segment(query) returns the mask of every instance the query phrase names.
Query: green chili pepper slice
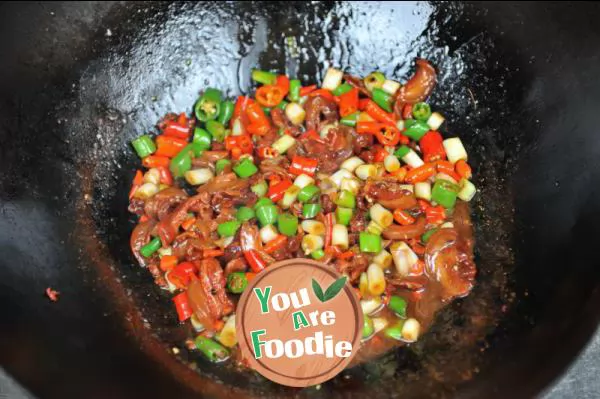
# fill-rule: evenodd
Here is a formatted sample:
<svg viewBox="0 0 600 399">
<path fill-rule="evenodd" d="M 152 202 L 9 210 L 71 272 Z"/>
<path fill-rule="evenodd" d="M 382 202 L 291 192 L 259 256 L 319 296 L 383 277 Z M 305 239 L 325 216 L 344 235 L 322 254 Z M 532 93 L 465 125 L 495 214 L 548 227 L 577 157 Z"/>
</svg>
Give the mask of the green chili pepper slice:
<svg viewBox="0 0 600 399">
<path fill-rule="evenodd" d="M 363 327 L 362 338 L 365 339 L 371 336 L 374 332 L 374 328 L 373 323 L 371 318 L 365 315 L 363 318 L 364 322 L 363 323 Z"/>
<path fill-rule="evenodd" d="M 256 210 L 265 205 L 274 205 L 274 204 L 272 200 L 266 197 L 263 197 L 258 199 L 254 206 L 255 211 Z"/>
<path fill-rule="evenodd" d="M 262 228 L 263 227 L 272 224 L 274 224 L 277 220 L 278 211 L 276 205 L 263 205 L 256 209 L 255 213 L 258 220 Z"/>
<path fill-rule="evenodd" d="M 220 110 L 217 119 L 217 121 L 224 125 L 226 125 L 230 120 L 233 114 L 235 105 L 232 101 L 225 101 L 221 103 Z"/>
<path fill-rule="evenodd" d="M 321 205 L 319 204 L 304 204 L 302 210 L 302 215 L 304 219 L 310 219 L 315 217 L 321 210 Z"/>
<path fill-rule="evenodd" d="M 215 170 L 217 174 L 221 173 L 225 168 L 227 166 L 231 164 L 231 161 L 227 159 L 219 159 L 215 164 Z"/>
<path fill-rule="evenodd" d="M 344 83 L 340 85 L 337 88 L 332 91 L 332 94 L 335 96 L 340 96 L 350 91 L 353 87 L 353 86 L 348 83 Z"/>
<path fill-rule="evenodd" d="M 394 155 L 399 158 L 403 158 L 405 156 L 409 153 L 411 149 L 408 146 L 402 145 L 394 152 Z"/>
<path fill-rule="evenodd" d="M 134 149 L 140 158 L 144 158 L 152 154 L 156 151 L 156 146 L 149 135 L 142 135 L 131 142 Z"/>
<path fill-rule="evenodd" d="M 258 172 L 258 169 L 251 159 L 247 158 L 243 158 L 238 164 L 233 167 L 234 172 L 241 178 L 247 178 L 253 175 Z"/>
<path fill-rule="evenodd" d="M 317 250 L 316 250 L 311 253 L 311 257 L 316 260 L 318 260 L 322 258 L 325 254 L 323 249 L 319 249 Z"/>
<path fill-rule="evenodd" d="M 400 318 L 405 319 L 407 316 L 406 312 L 407 308 L 407 302 L 404 298 L 397 296 L 391 296 L 388 304 L 388 308 L 397 314 Z"/>
<path fill-rule="evenodd" d="M 241 222 L 245 222 L 250 220 L 255 217 L 255 213 L 253 209 L 248 207 L 243 206 L 238 209 L 236 213 L 236 219 Z"/>
<path fill-rule="evenodd" d="M 421 240 L 423 243 L 427 243 L 433 234 L 439 229 L 436 228 L 434 228 L 427 231 L 421 236 Z"/>
<path fill-rule="evenodd" d="M 277 79 L 277 75 L 273 73 L 256 69 L 252 69 L 251 76 L 253 80 L 259 83 L 266 85 L 273 85 L 276 83 Z"/>
<path fill-rule="evenodd" d="M 204 150 L 208 150 L 211 146 L 212 136 L 205 130 L 199 127 L 195 127 L 194 132 L 193 138 L 193 142 L 198 144 Z"/>
<path fill-rule="evenodd" d="M 161 248 L 162 243 L 159 237 L 154 237 L 150 242 L 143 246 L 140 250 L 140 254 L 144 256 L 145 257 L 149 257 L 153 255 L 157 250 Z"/>
<path fill-rule="evenodd" d="M 372 234 L 365 232 L 361 232 L 359 236 L 359 246 L 361 252 L 378 253 L 381 251 L 382 245 L 382 241 L 380 236 Z"/>
<path fill-rule="evenodd" d="M 372 92 L 374 89 L 382 87 L 385 81 L 385 76 L 383 73 L 379 72 L 374 72 L 365 77 L 364 80 L 365 86 L 368 90 Z"/>
<path fill-rule="evenodd" d="M 286 109 L 284 108 L 290 103 L 287 101 L 283 100 L 274 108 L 277 108 L 282 110 Z"/>
<path fill-rule="evenodd" d="M 189 144 L 181 150 L 176 156 L 172 158 L 169 167 L 173 177 L 183 177 L 184 173 L 190 170 L 192 165 L 192 155 L 193 151 L 189 148 Z"/>
<path fill-rule="evenodd" d="M 219 90 L 212 88 L 208 88 L 198 100 L 194 107 L 196 118 L 200 121 L 204 122 L 216 119 L 220 111 L 221 101 L 221 93 Z"/>
<path fill-rule="evenodd" d="M 373 98 L 373 100 L 377 105 L 383 109 L 388 112 L 392 112 L 391 101 L 392 103 L 392 97 L 390 94 L 379 88 L 376 88 L 372 90 Z"/>
<path fill-rule="evenodd" d="M 338 206 L 336 210 L 336 219 L 337 223 L 347 226 L 349 225 L 351 220 L 353 216 L 353 209 Z"/>
<path fill-rule="evenodd" d="M 341 118 L 340 123 L 347 126 L 354 127 L 356 126 L 360 112 L 359 113 L 358 111 L 351 114 L 345 116 Z"/>
<path fill-rule="evenodd" d="M 294 236 L 297 234 L 298 224 L 298 217 L 289 213 L 283 213 L 278 216 L 278 229 L 280 233 L 289 236 Z"/>
<path fill-rule="evenodd" d="M 230 221 L 224 222 L 218 225 L 217 230 L 218 234 L 222 237 L 231 237 L 235 236 L 236 232 L 240 228 L 241 224 L 238 220 L 234 220 Z"/>
<path fill-rule="evenodd" d="M 293 80 L 290 80 L 290 84 L 288 97 L 290 101 L 294 102 L 298 102 L 300 99 L 300 92 L 301 84 L 300 80 L 295 79 L 291 79 Z"/>
<path fill-rule="evenodd" d="M 412 111 L 413 117 L 417 120 L 423 121 L 426 122 L 429 118 L 431 115 L 431 108 L 428 103 L 421 102 L 414 105 L 413 104 Z"/>
<path fill-rule="evenodd" d="M 248 281 L 244 272 L 233 272 L 228 275 L 227 280 L 227 287 L 229 291 L 235 294 L 241 294 L 248 285 Z"/>
<path fill-rule="evenodd" d="M 431 196 L 432 200 L 441 205 L 445 208 L 453 208 L 456 202 L 457 196 L 459 190 L 458 186 L 446 180 L 439 179 L 435 181 L 435 182 L 431 191 Z"/>
<path fill-rule="evenodd" d="M 426 122 L 418 120 L 413 123 L 412 122 L 408 128 L 405 120 L 405 124 L 406 129 L 402 133 L 412 139 L 416 141 L 420 140 L 430 129 Z"/>
<path fill-rule="evenodd" d="M 402 330 L 404 323 L 404 321 L 399 321 L 399 322 L 390 327 L 389 327 L 384 330 L 384 334 L 388 337 L 397 340 L 402 340 Z"/>
<path fill-rule="evenodd" d="M 206 122 L 206 128 L 208 131 L 212 136 L 215 141 L 219 142 L 223 142 L 225 137 L 228 135 L 228 132 L 223 124 L 217 121 L 211 120 L 210 120 Z"/>
<path fill-rule="evenodd" d="M 320 191 L 319 187 L 313 184 L 310 184 L 301 189 L 297 197 L 299 201 L 305 203 L 311 201 L 311 200 L 319 195 Z"/>
<path fill-rule="evenodd" d="M 226 348 L 215 341 L 209 338 L 200 335 L 194 340 L 196 348 L 200 350 L 211 362 L 218 362 L 226 360 L 230 356 L 229 352 Z"/>
<path fill-rule="evenodd" d="M 338 196 L 335 203 L 339 206 L 341 207 L 354 209 L 356 205 L 356 202 L 355 195 L 351 192 L 347 190 L 342 190 Z"/>
</svg>

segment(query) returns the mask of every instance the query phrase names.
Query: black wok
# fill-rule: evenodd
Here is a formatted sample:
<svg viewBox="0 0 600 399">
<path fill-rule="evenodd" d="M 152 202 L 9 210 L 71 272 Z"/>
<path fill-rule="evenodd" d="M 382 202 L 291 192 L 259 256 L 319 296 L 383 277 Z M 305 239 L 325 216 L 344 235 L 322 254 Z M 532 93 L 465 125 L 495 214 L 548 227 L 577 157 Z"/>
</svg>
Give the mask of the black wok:
<svg viewBox="0 0 600 399">
<path fill-rule="evenodd" d="M 529 397 L 543 391 L 576 357 L 599 323 L 600 267 L 596 250 L 600 227 L 600 141 L 597 137 L 600 120 L 600 46 L 599 4 L 431 4 L 249 3 L 204 4 L 126 3 L 7 3 L 0 5 L 0 296 L 2 320 L 0 331 L 0 365 L 36 396 L 68 398 L 285 396 L 342 397 Z M 158 118 L 168 111 L 188 111 L 199 91 L 207 85 L 224 88 L 231 95 L 250 90 L 249 69 L 257 66 L 285 71 L 308 82 L 319 78 L 330 63 L 362 76 L 375 68 L 399 79 L 407 79 L 416 56 L 430 59 L 440 71 L 441 80 L 430 101 L 447 116 L 446 132 L 458 133 L 466 143 L 481 191 L 473 205 L 477 241 L 478 283 L 472 294 L 441 312 L 434 327 L 416 344 L 347 371 L 318 389 L 294 390 L 276 385 L 249 373 L 211 365 L 181 346 L 185 331 L 178 326 L 168 296 L 153 285 L 150 275 L 136 265 L 127 245 L 133 223 L 126 210 L 127 193 L 137 161 L 128 144 L 132 137 L 151 130 Z M 62 292 L 58 303 L 51 303 L 43 294 L 47 286 Z M 297 54 L 285 46 L 286 37 L 295 37 L 302 50 Z"/>
</svg>

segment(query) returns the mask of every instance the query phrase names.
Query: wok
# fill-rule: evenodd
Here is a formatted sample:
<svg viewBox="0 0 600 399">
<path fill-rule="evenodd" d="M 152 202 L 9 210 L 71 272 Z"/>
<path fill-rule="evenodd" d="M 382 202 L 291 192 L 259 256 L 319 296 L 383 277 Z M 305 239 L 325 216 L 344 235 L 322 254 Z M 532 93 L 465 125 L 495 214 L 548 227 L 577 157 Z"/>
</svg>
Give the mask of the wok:
<svg viewBox="0 0 600 399">
<path fill-rule="evenodd" d="M 596 329 L 599 317 L 600 281 L 597 238 L 600 233 L 600 164 L 599 115 L 600 8 L 599 4 L 528 3 L 234 3 L 5 3 L 1 5 L 0 118 L 0 297 L 2 316 L 0 332 L 0 364 L 33 394 L 42 397 L 251 397 L 295 395 L 301 397 L 530 397 L 543 391 L 573 360 Z M 185 331 L 178 326 L 168 295 L 153 284 L 150 275 L 135 263 L 127 245 L 133 222 L 126 210 L 128 189 L 138 160 L 128 144 L 133 137 L 152 130 L 155 122 L 168 111 L 189 111 L 199 91 L 206 86 L 220 87 L 232 95 L 250 90 L 249 69 L 255 67 L 285 71 L 306 81 L 319 80 L 328 64 L 362 76 L 376 69 L 403 81 L 410 76 L 415 56 L 430 59 L 440 71 L 440 82 L 430 101 L 448 117 L 444 131 L 460 135 L 469 150 L 480 192 L 472 206 L 476 229 L 477 285 L 470 296 L 441 311 L 433 328 L 417 343 L 345 372 L 320 387 L 301 390 L 279 386 L 250 373 L 212 365 L 181 347 Z M 59 301 L 53 304 L 43 294 L 47 286 L 62 292 Z M 298 48 L 290 47 L 287 38 L 295 38 Z"/>
</svg>

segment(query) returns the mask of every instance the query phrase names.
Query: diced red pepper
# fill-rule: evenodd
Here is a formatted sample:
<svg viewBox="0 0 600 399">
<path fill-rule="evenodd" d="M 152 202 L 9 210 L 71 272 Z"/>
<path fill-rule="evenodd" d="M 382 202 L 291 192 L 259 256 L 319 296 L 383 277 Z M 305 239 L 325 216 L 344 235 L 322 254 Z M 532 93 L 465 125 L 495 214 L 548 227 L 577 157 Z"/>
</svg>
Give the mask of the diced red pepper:
<svg viewBox="0 0 600 399">
<path fill-rule="evenodd" d="M 162 156 L 151 155 L 144 158 L 143 158 L 142 162 L 143 166 L 149 169 L 162 166 L 167 167 L 168 167 L 170 163 L 170 159 L 168 157 Z"/>
<path fill-rule="evenodd" d="M 225 139 L 225 146 L 227 150 L 230 150 L 234 159 L 238 159 L 243 154 L 252 154 L 254 146 L 252 139 L 249 135 L 239 135 L 237 136 L 227 136 Z"/>
<path fill-rule="evenodd" d="M 266 264 L 257 251 L 253 249 L 249 249 L 251 250 L 244 251 L 244 256 L 250 267 L 254 273 L 258 273 L 265 269 Z"/>
<path fill-rule="evenodd" d="M 280 234 L 274 239 L 270 241 L 266 244 L 264 248 L 265 252 L 269 253 L 270 254 L 283 247 L 287 242 L 288 240 L 286 235 Z"/>
<path fill-rule="evenodd" d="M 313 177 L 315 173 L 318 166 L 318 159 L 308 158 L 296 155 L 292 158 L 292 162 L 289 169 L 290 173 L 297 175 L 306 174 Z"/>
<path fill-rule="evenodd" d="M 454 165 L 450 162 L 448 161 L 438 161 L 436 162 L 437 170 L 439 173 L 443 173 L 451 177 L 456 181 L 460 181 L 461 178 L 455 171 Z"/>
<path fill-rule="evenodd" d="M 317 141 L 323 143 L 323 139 L 320 136 L 315 130 L 311 129 L 312 130 L 307 130 L 304 134 L 299 137 L 299 140 L 304 140 L 309 139 Z"/>
<path fill-rule="evenodd" d="M 432 162 L 445 159 L 446 155 L 443 145 L 443 139 L 440 133 L 436 131 L 429 131 L 419 140 L 419 145 L 423 154 L 424 160 L 427 162 Z"/>
<path fill-rule="evenodd" d="M 305 96 L 314 91 L 317 89 L 317 85 L 311 85 L 309 86 L 301 87 L 299 93 L 300 97 L 301 97 Z"/>
<path fill-rule="evenodd" d="M 160 183 L 165 184 L 170 186 L 173 185 L 173 178 L 171 173 L 168 167 L 162 166 L 160 166 L 156 168 L 159 170 L 160 178 Z"/>
<path fill-rule="evenodd" d="M 165 134 L 156 137 L 156 141 L 157 149 L 154 155 L 157 156 L 163 156 L 171 158 L 178 154 L 188 143 L 186 139 L 179 138 L 174 136 L 168 136 Z"/>
<path fill-rule="evenodd" d="M 132 199 L 139 186 L 141 186 L 143 182 L 143 173 L 141 170 L 137 170 L 134 178 L 132 184 L 129 194 L 129 199 Z"/>
<path fill-rule="evenodd" d="M 409 183 L 413 184 L 418 182 L 422 182 L 426 180 L 435 175 L 436 171 L 436 167 L 434 163 L 427 163 L 415 168 L 410 170 L 407 174 L 405 180 Z"/>
<path fill-rule="evenodd" d="M 183 124 L 178 123 L 181 121 L 171 121 L 167 122 L 166 126 L 163 132 L 163 135 L 181 139 L 188 139 L 190 131 L 186 117 Z M 185 113 L 184 116 L 185 118 Z"/>
<path fill-rule="evenodd" d="M 432 206 L 431 205 L 429 202 L 429 201 L 422 199 L 418 199 L 417 202 L 419 206 L 419 209 L 424 212 L 425 211 Z"/>
<path fill-rule="evenodd" d="M 290 180 L 282 180 L 270 186 L 268 192 L 266 196 L 274 202 L 276 202 L 282 199 L 286 190 L 293 184 Z"/>
<path fill-rule="evenodd" d="M 162 271 L 167 272 L 171 270 L 176 267 L 178 260 L 177 256 L 171 255 L 165 255 L 161 257 L 160 262 L 160 268 Z"/>
<path fill-rule="evenodd" d="M 182 262 L 173 268 L 169 275 L 169 280 L 179 288 L 185 289 L 195 275 L 196 267 L 190 262 Z"/>
<path fill-rule="evenodd" d="M 273 158 L 279 155 L 277 151 L 271 147 L 266 146 L 262 146 L 257 149 L 257 154 L 260 159 L 268 159 Z"/>
<path fill-rule="evenodd" d="M 359 101 L 359 105 L 358 107 L 360 111 L 364 111 L 371 100 L 368 98 L 364 98 L 366 99 L 360 99 Z"/>
<path fill-rule="evenodd" d="M 238 117 L 242 115 L 242 113 L 246 111 L 247 106 L 253 103 L 254 102 L 251 98 L 244 96 L 238 96 L 234 109 L 233 115 L 232 117 L 232 121 Z"/>
<path fill-rule="evenodd" d="M 188 292 L 182 292 L 173 298 L 173 299 L 177 312 L 180 323 L 188 319 L 192 316 L 193 312 L 191 307 L 189 303 L 189 299 L 187 293 Z"/>
<path fill-rule="evenodd" d="M 321 96 L 331 101 L 335 101 L 335 97 L 333 95 L 329 90 L 323 89 L 316 89 L 308 94 L 309 97 Z"/>
<path fill-rule="evenodd" d="M 381 108 L 372 100 L 368 99 L 364 107 L 365 112 L 370 116 L 376 120 L 383 123 L 394 126 L 396 125 L 396 121 L 392 113 L 388 113 Z"/>
<path fill-rule="evenodd" d="M 383 162 L 385 158 L 389 155 L 389 152 L 384 149 L 386 148 L 381 147 L 377 147 L 376 150 L 374 160 L 376 162 Z"/>
<path fill-rule="evenodd" d="M 274 107 L 278 105 L 282 101 L 285 96 L 284 92 L 282 88 L 276 85 L 264 85 L 257 90 L 255 95 L 256 101 L 260 104 L 265 107 Z"/>
<path fill-rule="evenodd" d="M 284 96 L 288 94 L 289 92 L 290 81 L 288 77 L 285 75 L 279 75 L 277 78 L 276 85 L 281 88 L 284 94 Z"/>
<path fill-rule="evenodd" d="M 445 214 L 445 210 L 442 206 L 438 205 L 439 206 L 432 206 L 428 207 L 425 211 L 426 220 L 428 224 L 437 224 L 442 223 L 445 219 L 446 215 Z"/>
<path fill-rule="evenodd" d="M 351 90 L 339 96 L 339 104 L 340 116 L 343 117 L 352 114 L 358 110 L 359 102 L 359 92 L 357 88 L 352 88 Z"/>
</svg>

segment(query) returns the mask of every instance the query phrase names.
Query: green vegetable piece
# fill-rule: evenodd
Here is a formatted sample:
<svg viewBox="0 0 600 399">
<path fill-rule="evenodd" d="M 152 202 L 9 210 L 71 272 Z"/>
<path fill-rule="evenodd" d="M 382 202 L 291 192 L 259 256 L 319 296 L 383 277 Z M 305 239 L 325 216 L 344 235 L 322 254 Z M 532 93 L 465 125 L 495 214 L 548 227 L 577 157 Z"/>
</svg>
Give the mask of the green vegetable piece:
<svg viewBox="0 0 600 399">
<path fill-rule="evenodd" d="M 193 150 L 189 149 L 189 145 L 183 148 L 175 157 L 174 156 L 171 160 L 169 167 L 173 177 L 183 177 L 184 173 L 190 170 L 192 165 L 192 158 Z"/>
<path fill-rule="evenodd" d="M 197 101 L 194 107 L 196 118 L 200 121 L 204 122 L 216 119 L 220 111 L 221 101 L 221 93 L 219 90 L 212 88 L 208 88 Z"/>
<path fill-rule="evenodd" d="M 408 146 L 402 145 L 394 152 L 394 155 L 399 158 L 403 158 L 405 156 L 410 152 L 410 148 Z"/>
<path fill-rule="evenodd" d="M 380 252 L 382 248 L 382 241 L 380 236 L 372 234 L 365 232 L 361 232 L 359 236 L 359 246 L 361 252 L 376 253 Z"/>
<path fill-rule="evenodd" d="M 152 154 L 156 151 L 156 146 L 152 139 L 149 135 L 142 135 L 131 142 L 134 149 L 140 158 L 144 158 Z"/>
<path fill-rule="evenodd" d="M 349 225 L 351 220 L 353 216 L 353 209 L 349 208 L 339 207 L 337 207 L 336 212 L 336 219 L 337 223 L 347 226 Z"/>
<path fill-rule="evenodd" d="M 364 322 L 363 323 L 363 327 L 362 338 L 365 339 L 370 337 L 374 332 L 374 328 L 373 323 L 371 318 L 365 315 L 363 318 Z"/>
<path fill-rule="evenodd" d="M 417 120 L 425 122 L 428 120 L 431 115 L 431 108 L 428 103 L 421 102 L 414 105 L 413 104 L 412 111 L 413 117 Z"/>
<path fill-rule="evenodd" d="M 194 341 L 196 348 L 200 350 L 205 357 L 210 361 L 215 363 L 223 361 L 227 359 L 230 355 L 229 350 L 215 341 L 209 338 L 199 335 Z"/>
<path fill-rule="evenodd" d="M 267 194 L 268 188 L 267 184 L 264 180 L 260 182 L 255 184 L 256 185 L 251 186 L 251 191 L 257 195 L 258 197 L 262 197 Z"/>
<path fill-rule="evenodd" d="M 401 318 L 404 319 L 407 317 L 406 311 L 407 309 L 407 302 L 404 298 L 397 296 L 391 296 L 388 304 L 388 308 L 394 312 Z"/>
<path fill-rule="evenodd" d="M 456 202 L 457 196 L 459 190 L 458 186 L 446 180 L 440 179 L 435 181 L 435 182 L 431 191 L 431 199 L 445 208 L 453 208 Z"/>
<path fill-rule="evenodd" d="M 341 118 L 340 123 L 347 126 L 354 127 L 356 126 L 360 112 L 359 113 L 358 111 L 351 114 L 345 116 Z"/>
<path fill-rule="evenodd" d="M 278 216 L 278 229 L 280 233 L 289 236 L 294 236 L 297 234 L 298 224 L 298 217 L 289 213 L 283 213 Z"/>
<path fill-rule="evenodd" d="M 283 100 L 274 108 L 277 108 L 282 110 L 286 109 L 284 108 L 290 103 L 287 101 Z"/>
<path fill-rule="evenodd" d="M 301 84 L 300 80 L 295 79 L 291 79 L 293 80 L 290 80 L 290 84 L 288 97 L 290 101 L 294 102 L 298 102 L 300 99 L 300 92 Z"/>
<path fill-rule="evenodd" d="M 316 260 L 318 260 L 322 258 L 325 254 L 323 249 L 319 249 L 317 250 L 316 250 L 311 253 L 311 257 Z"/>
<path fill-rule="evenodd" d="M 212 137 L 207 131 L 199 127 L 195 127 L 194 132 L 193 138 L 193 142 L 198 144 L 203 150 L 207 150 L 211 147 Z"/>
<path fill-rule="evenodd" d="M 420 140 L 430 129 L 426 122 L 418 120 L 414 122 L 411 126 L 406 128 L 402 133 L 412 139 L 416 141 Z M 405 128 L 406 126 L 406 120 L 405 122 Z"/>
<path fill-rule="evenodd" d="M 251 159 L 247 158 L 243 158 L 238 164 L 233 167 L 234 172 L 241 178 L 247 178 L 253 175 L 258 172 L 258 169 Z"/>
<path fill-rule="evenodd" d="M 302 215 L 304 219 L 310 219 L 315 217 L 321 210 L 321 205 L 319 204 L 304 204 L 303 207 L 302 211 Z"/>
<path fill-rule="evenodd" d="M 218 225 L 217 230 L 218 234 L 222 237 L 232 237 L 234 236 L 241 225 L 240 221 L 237 220 L 234 220 L 230 221 L 224 222 Z"/>
<path fill-rule="evenodd" d="M 354 209 L 356 205 L 356 202 L 355 195 L 351 192 L 347 190 L 342 190 L 336 200 L 336 204 L 341 207 Z"/>
<path fill-rule="evenodd" d="M 332 91 L 332 94 L 335 96 L 340 96 L 350 91 L 353 87 L 353 86 L 348 83 L 344 83 L 340 85 L 337 88 Z"/>
<path fill-rule="evenodd" d="M 265 205 L 274 205 L 274 204 L 272 200 L 266 197 L 263 197 L 258 199 L 254 206 L 255 211 L 256 210 Z"/>
<path fill-rule="evenodd" d="M 255 213 L 253 209 L 248 207 L 243 206 L 238 209 L 236 213 L 236 219 L 241 222 L 245 222 L 250 220 L 255 217 Z"/>
<path fill-rule="evenodd" d="M 372 91 L 377 88 L 381 88 L 383 85 L 385 81 L 385 76 L 383 73 L 379 72 L 374 72 L 365 77 L 364 80 L 365 86 L 367 90 Z"/>
<path fill-rule="evenodd" d="M 215 170 L 217 174 L 221 173 L 227 166 L 231 164 L 231 161 L 227 159 L 219 159 L 221 160 L 217 160 L 215 164 Z"/>
<path fill-rule="evenodd" d="M 259 83 L 266 85 L 273 85 L 276 83 L 277 79 L 277 75 L 273 73 L 256 69 L 252 69 L 251 76 L 253 80 Z"/>
<path fill-rule="evenodd" d="M 224 125 L 226 125 L 230 120 L 233 114 L 234 109 L 235 105 L 232 101 L 225 101 L 221 103 L 219 114 L 218 113 L 217 121 Z"/>
<path fill-rule="evenodd" d="M 276 205 L 263 205 L 256 209 L 255 213 L 258 220 L 261 226 L 262 227 L 273 224 L 277 221 L 278 211 Z"/>
<path fill-rule="evenodd" d="M 439 229 L 436 228 L 434 228 L 427 231 L 421 236 L 421 240 L 423 243 L 427 243 L 432 235 Z"/>
<path fill-rule="evenodd" d="M 297 197 L 299 201 L 304 203 L 309 202 L 320 194 L 320 190 L 316 185 L 312 184 L 310 184 L 301 189 Z"/>
<path fill-rule="evenodd" d="M 160 238 L 158 237 L 154 237 L 150 242 L 142 247 L 141 246 L 140 252 L 143 256 L 147 258 L 153 255 L 157 250 L 161 248 L 162 244 Z"/>
<path fill-rule="evenodd" d="M 227 282 L 227 287 L 229 291 L 235 294 L 241 294 L 248 285 L 248 281 L 244 272 L 233 272 L 228 275 Z"/>
<path fill-rule="evenodd" d="M 206 121 L 206 128 L 211 135 L 214 140 L 218 142 L 223 142 L 225 137 L 230 133 L 228 132 L 223 124 L 217 121 L 213 120 Z"/>
<path fill-rule="evenodd" d="M 388 337 L 392 339 L 398 340 L 402 340 L 402 330 L 404 323 L 404 321 L 399 321 L 399 322 L 390 327 L 389 327 L 384 330 L 384 334 Z"/>
<path fill-rule="evenodd" d="M 392 96 L 383 90 L 379 88 L 372 89 L 373 100 L 377 105 L 383 109 L 388 112 L 392 112 L 392 105 L 391 107 L 392 100 Z"/>
<path fill-rule="evenodd" d="M 266 115 L 269 116 L 271 112 L 271 108 L 267 107 L 262 107 L 263 110 Z"/>
</svg>

